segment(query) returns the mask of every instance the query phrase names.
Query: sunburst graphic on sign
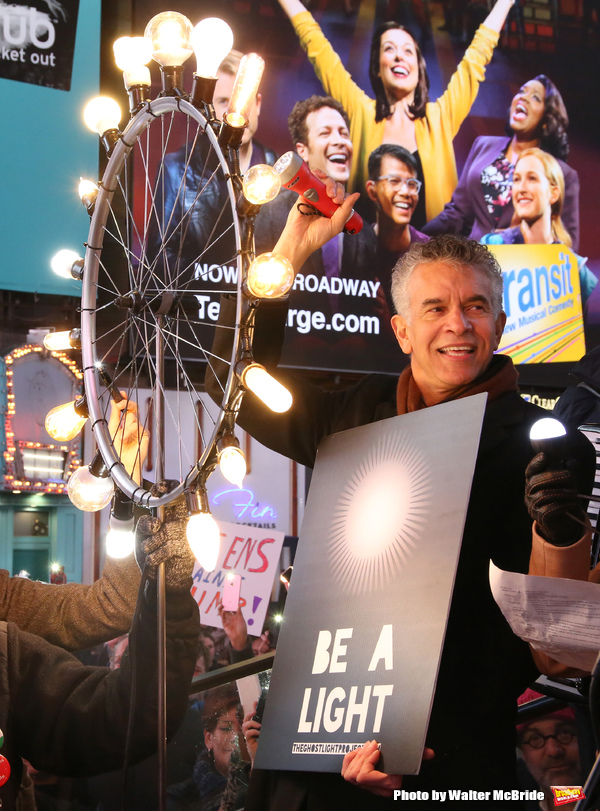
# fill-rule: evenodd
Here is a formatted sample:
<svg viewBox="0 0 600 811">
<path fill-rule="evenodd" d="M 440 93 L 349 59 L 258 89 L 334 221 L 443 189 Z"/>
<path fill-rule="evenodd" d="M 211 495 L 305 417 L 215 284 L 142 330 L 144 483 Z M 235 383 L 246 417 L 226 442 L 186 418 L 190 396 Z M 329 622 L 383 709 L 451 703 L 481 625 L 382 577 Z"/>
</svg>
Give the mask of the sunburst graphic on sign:
<svg viewBox="0 0 600 811">
<path fill-rule="evenodd" d="M 416 547 L 430 505 L 431 489 L 431 474 L 423 455 L 403 433 L 379 441 L 345 485 L 334 509 L 329 545 L 330 564 L 345 592 L 359 593 L 383 587 L 395 578 Z"/>
</svg>

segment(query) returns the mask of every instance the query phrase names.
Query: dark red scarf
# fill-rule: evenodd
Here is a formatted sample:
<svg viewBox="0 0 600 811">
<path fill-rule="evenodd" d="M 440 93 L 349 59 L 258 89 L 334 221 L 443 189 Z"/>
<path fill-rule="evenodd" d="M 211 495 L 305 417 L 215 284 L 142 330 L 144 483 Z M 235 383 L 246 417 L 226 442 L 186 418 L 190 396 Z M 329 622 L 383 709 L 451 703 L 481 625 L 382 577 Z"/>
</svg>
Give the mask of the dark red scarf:
<svg viewBox="0 0 600 811">
<path fill-rule="evenodd" d="M 488 402 L 493 400 L 508 392 L 518 391 L 517 379 L 518 374 L 510 357 L 502 355 L 494 355 L 490 364 L 484 373 L 471 383 L 458 390 L 455 394 L 447 398 L 444 402 L 454 400 L 484 392 L 488 392 Z M 397 411 L 399 415 L 419 410 L 426 407 L 421 392 L 413 378 L 410 364 L 403 371 L 399 378 L 397 390 Z"/>
</svg>

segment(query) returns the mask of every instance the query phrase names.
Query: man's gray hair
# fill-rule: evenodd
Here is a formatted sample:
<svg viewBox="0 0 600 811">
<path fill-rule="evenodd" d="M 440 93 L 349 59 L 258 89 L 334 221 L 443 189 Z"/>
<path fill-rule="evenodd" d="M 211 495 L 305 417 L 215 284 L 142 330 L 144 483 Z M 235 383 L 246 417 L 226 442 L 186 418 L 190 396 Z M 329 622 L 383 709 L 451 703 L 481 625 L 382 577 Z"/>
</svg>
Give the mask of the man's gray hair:
<svg viewBox="0 0 600 811">
<path fill-rule="evenodd" d="M 489 278 L 492 291 L 491 305 L 494 318 L 498 316 L 502 309 L 503 281 L 501 269 L 495 257 L 487 247 L 469 238 L 457 235 L 445 234 L 434 238 L 424 243 L 413 243 L 396 264 L 393 270 L 391 280 L 391 295 L 397 313 L 408 319 L 409 309 L 408 283 L 413 272 L 419 265 L 440 262 L 456 268 L 468 267 L 480 270 Z"/>
</svg>

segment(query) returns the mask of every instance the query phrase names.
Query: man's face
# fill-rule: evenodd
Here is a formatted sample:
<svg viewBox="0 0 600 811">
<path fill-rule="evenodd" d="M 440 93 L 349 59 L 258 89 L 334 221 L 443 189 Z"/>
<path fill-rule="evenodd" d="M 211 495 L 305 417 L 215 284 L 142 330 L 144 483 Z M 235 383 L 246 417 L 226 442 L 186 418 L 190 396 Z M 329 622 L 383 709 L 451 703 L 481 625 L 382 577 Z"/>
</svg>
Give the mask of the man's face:
<svg viewBox="0 0 600 811">
<path fill-rule="evenodd" d="M 444 401 L 472 382 L 486 370 L 498 345 L 506 319 L 502 311 L 496 319 L 492 312 L 492 284 L 482 270 L 465 267 L 456 268 L 441 262 L 420 264 L 413 272 L 408 282 L 408 319 L 401 315 L 392 316 L 392 326 L 402 350 L 411 356 L 412 374 L 428 406 Z"/>
<path fill-rule="evenodd" d="M 213 100 L 216 117 L 222 120 L 228 108 L 235 80 L 235 76 L 229 73 L 218 71 Z M 251 109 L 249 115 L 249 121 L 242 138 L 242 145 L 248 144 L 252 139 L 258 127 L 258 121 L 260 113 L 261 103 L 261 95 L 257 94 L 256 100 Z"/>
<path fill-rule="evenodd" d="M 531 774 L 542 789 L 548 791 L 551 786 L 574 786 L 581 785 L 582 777 L 575 723 L 560 719 L 548 718 L 534 722 L 523 732 L 520 747 L 526 765 Z M 560 734 L 561 731 L 573 734 L 572 740 L 566 744 L 562 744 L 554 737 L 546 739 L 542 748 L 536 749 L 526 743 L 531 737 L 537 735 L 543 736 Z"/>
<path fill-rule="evenodd" d="M 308 114 L 306 118 L 307 136 L 307 144 L 296 143 L 296 151 L 307 162 L 311 170 L 320 169 L 333 179 L 341 183 L 346 183 L 350 175 L 353 147 L 347 126 L 341 114 L 335 109 L 328 107 L 323 107 Z"/>
<path fill-rule="evenodd" d="M 384 155 L 381 161 L 379 176 L 384 179 L 375 181 L 367 180 L 366 187 L 368 195 L 375 203 L 380 218 L 385 217 L 397 225 L 402 226 L 409 224 L 419 198 L 418 192 L 408 187 L 406 181 L 411 180 L 416 180 L 416 174 L 407 165 L 397 158 L 391 155 Z"/>
</svg>

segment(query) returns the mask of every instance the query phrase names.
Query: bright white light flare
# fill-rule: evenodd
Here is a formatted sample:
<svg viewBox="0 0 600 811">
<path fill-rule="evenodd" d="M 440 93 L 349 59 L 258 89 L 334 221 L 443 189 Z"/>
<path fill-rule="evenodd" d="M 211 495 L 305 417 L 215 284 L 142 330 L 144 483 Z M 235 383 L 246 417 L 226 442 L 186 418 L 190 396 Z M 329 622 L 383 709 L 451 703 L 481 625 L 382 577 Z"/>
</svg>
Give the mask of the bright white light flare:
<svg viewBox="0 0 600 811">
<path fill-rule="evenodd" d="M 229 445 L 223 449 L 219 455 L 219 465 L 221 472 L 226 479 L 233 484 L 241 488 L 247 471 L 246 461 L 243 453 L 240 448 L 234 445 Z"/>
<path fill-rule="evenodd" d="M 186 536 L 193 554 L 205 571 L 210 572 L 215 569 L 220 549 L 220 533 L 218 525 L 210 513 L 200 512 L 190 516 L 186 530 Z"/>
<path fill-rule="evenodd" d="M 255 363 L 248 366 L 242 373 L 242 383 L 264 402 L 272 411 L 279 413 L 286 412 L 291 407 L 292 401 L 292 397 L 289 391 L 266 371 L 264 367 L 259 364 Z"/>
<path fill-rule="evenodd" d="M 86 125 L 92 131 L 97 133 L 101 136 L 110 129 L 118 129 L 122 114 L 119 104 L 113 99 L 108 97 L 100 96 L 91 100 L 86 106 L 84 110 L 84 120 Z"/>
<path fill-rule="evenodd" d="M 281 255 L 269 252 L 261 255 L 254 259 L 249 268 L 246 282 L 249 294 L 258 298 L 279 298 L 286 295 L 290 290 L 294 281 L 294 268 L 288 259 Z"/>
<path fill-rule="evenodd" d="M 180 67 L 193 53 L 191 38 L 193 28 L 189 19 L 179 12 L 167 11 L 155 15 L 147 24 L 144 35 L 151 43 L 152 58 L 163 67 Z"/>
<path fill-rule="evenodd" d="M 229 25 L 219 18 L 211 17 L 203 20 L 195 26 L 191 35 L 191 41 L 197 61 L 196 73 L 203 77 L 216 77 L 218 68 L 233 46 L 233 33 Z"/>
</svg>

